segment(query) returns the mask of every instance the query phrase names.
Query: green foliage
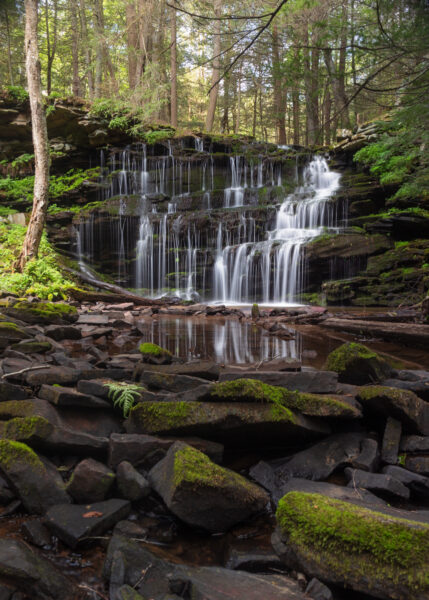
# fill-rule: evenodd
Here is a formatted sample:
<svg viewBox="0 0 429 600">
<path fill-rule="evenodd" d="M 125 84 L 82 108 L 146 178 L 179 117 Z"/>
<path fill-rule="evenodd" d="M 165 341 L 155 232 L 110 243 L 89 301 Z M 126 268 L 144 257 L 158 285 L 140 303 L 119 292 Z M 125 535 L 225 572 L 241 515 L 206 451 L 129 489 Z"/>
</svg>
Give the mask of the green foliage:
<svg viewBox="0 0 429 600">
<path fill-rule="evenodd" d="M 80 169 L 71 169 L 65 175 L 51 176 L 49 184 L 49 194 L 51 199 L 56 199 L 80 187 L 84 182 L 98 177 L 100 172 L 98 167 L 86 170 Z M 0 180 L 0 188 L 5 194 L 8 200 L 21 201 L 28 203 L 32 202 L 34 183 L 34 176 L 28 176 L 20 179 L 8 177 Z M 22 155 L 26 157 L 31 155 Z"/>
<path fill-rule="evenodd" d="M 24 103 L 25 102 L 29 99 L 29 95 L 25 88 L 21 86 L 17 86 L 9 85 L 10 86 L 6 86 L 6 90 L 9 96 L 16 101 L 20 103 Z"/>
<path fill-rule="evenodd" d="M 144 355 L 148 355 L 157 357 L 166 356 L 172 356 L 171 352 L 155 344 L 151 343 L 142 343 L 139 347 L 139 351 Z"/>
<path fill-rule="evenodd" d="M 60 259 L 49 243 L 45 233 L 42 237 L 38 258 L 28 262 L 22 273 L 14 272 L 13 265 L 19 254 L 24 240 L 26 230 L 25 226 L 0 223 L 0 290 L 20 295 L 35 295 L 43 299 L 51 300 L 57 298 L 66 299 L 66 291 L 75 285 L 60 272 Z"/>
<path fill-rule="evenodd" d="M 116 382 L 114 383 L 105 383 L 106 387 L 109 389 L 108 396 L 113 402 L 114 407 L 122 410 L 124 418 L 127 418 L 131 409 L 134 405 L 136 401 L 140 396 L 143 389 L 141 386 L 134 384 L 129 384 L 125 382 Z"/>
<path fill-rule="evenodd" d="M 379 140 L 364 147 L 354 155 L 354 160 L 370 168 L 371 172 L 379 178 L 381 184 L 399 186 L 396 192 L 387 203 L 393 204 L 402 200 L 429 199 L 429 160 L 427 150 L 429 143 L 429 109 L 426 102 L 410 107 L 405 107 L 397 111 L 393 116 L 392 120 L 383 126 L 385 130 Z"/>
<path fill-rule="evenodd" d="M 174 129 L 163 129 L 161 130 L 149 131 L 143 134 L 144 140 L 149 144 L 153 144 L 172 138 L 174 135 Z"/>
</svg>

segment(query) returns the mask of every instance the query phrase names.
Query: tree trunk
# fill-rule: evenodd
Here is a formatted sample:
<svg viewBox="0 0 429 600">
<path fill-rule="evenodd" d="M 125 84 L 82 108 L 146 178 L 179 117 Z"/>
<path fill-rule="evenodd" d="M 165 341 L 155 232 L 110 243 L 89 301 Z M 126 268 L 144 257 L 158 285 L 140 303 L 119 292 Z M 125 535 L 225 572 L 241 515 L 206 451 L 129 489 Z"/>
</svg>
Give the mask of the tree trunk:
<svg viewBox="0 0 429 600">
<path fill-rule="evenodd" d="M 177 104 L 177 31 L 176 12 L 173 7 L 171 10 L 171 77 L 171 125 L 177 128 L 178 123 Z"/>
<path fill-rule="evenodd" d="M 10 28 L 8 13 L 7 8 L 4 8 L 5 19 L 7 35 L 8 58 L 8 62 L 9 80 L 11 86 L 15 85 L 14 84 L 13 76 L 12 61 L 11 45 Z"/>
<path fill-rule="evenodd" d="M 95 92 L 94 87 L 94 81 L 91 61 L 91 53 L 88 32 L 86 13 L 86 7 L 85 0 L 80 0 L 80 15 L 81 21 L 82 39 L 85 50 L 85 67 L 86 75 L 88 83 L 88 90 L 91 101 L 94 97 Z"/>
<path fill-rule="evenodd" d="M 94 5 L 94 24 L 96 41 L 95 74 L 95 79 L 94 94 L 96 98 L 102 97 L 102 84 L 103 62 L 103 20 L 103 0 L 95 0 Z"/>
<path fill-rule="evenodd" d="M 22 271 L 27 261 L 37 256 L 45 222 L 48 203 L 49 171 L 49 151 L 45 111 L 42 97 L 40 73 L 41 69 L 39 58 L 37 42 L 37 12 L 38 4 L 37 0 L 25 0 L 25 36 L 26 70 L 31 112 L 32 132 L 35 160 L 35 175 L 34 184 L 33 207 L 22 250 L 17 262 L 17 268 Z"/>
<path fill-rule="evenodd" d="M 49 22 L 49 7 L 48 0 L 45 0 L 45 14 L 46 30 L 47 52 L 47 94 L 50 95 L 52 90 L 52 68 L 55 57 L 57 40 L 57 0 L 53 0 L 53 6 L 54 10 L 53 21 L 54 29 L 52 42 L 51 40 Z"/>
<path fill-rule="evenodd" d="M 72 94 L 77 97 L 81 95 L 79 72 L 79 41 L 78 18 L 78 9 L 77 0 L 70 0 L 71 18 L 72 53 Z"/>
<path fill-rule="evenodd" d="M 220 63 L 221 41 L 221 22 L 218 18 L 214 23 L 214 52 L 212 76 L 211 82 L 212 88 L 209 95 L 209 101 L 205 126 L 206 131 L 210 132 L 213 127 L 217 101 L 218 96 L 219 84 L 218 82 L 220 74 Z M 216 17 L 219 18 L 221 13 L 222 0 L 214 0 L 214 12 Z"/>
<path fill-rule="evenodd" d="M 221 129 L 222 133 L 229 133 L 229 99 L 230 81 L 230 77 L 228 73 L 223 80 L 224 93 L 223 102 L 223 113 L 221 125 Z"/>
<path fill-rule="evenodd" d="M 128 68 L 128 76 L 129 86 L 131 90 L 134 90 L 136 83 L 136 57 L 138 46 L 138 27 L 135 3 L 132 1 L 126 5 L 126 16 L 127 38 Z"/>
<path fill-rule="evenodd" d="M 237 114 L 235 124 L 235 128 L 234 133 L 238 135 L 239 131 L 241 123 L 241 100 L 242 92 L 241 94 L 242 72 L 242 61 L 240 61 L 240 65 L 239 70 L 237 81 Z"/>
<path fill-rule="evenodd" d="M 285 111 L 284 92 L 282 82 L 282 78 L 279 47 L 278 30 L 277 25 L 273 25 L 273 29 L 272 33 L 273 37 L 272 56 L 272 69 L 273 79 L 274 101 L 275 119 L 277 136 L 276 134 L 277 144 L 286 145 L 286 140 Z"/>
</svg>

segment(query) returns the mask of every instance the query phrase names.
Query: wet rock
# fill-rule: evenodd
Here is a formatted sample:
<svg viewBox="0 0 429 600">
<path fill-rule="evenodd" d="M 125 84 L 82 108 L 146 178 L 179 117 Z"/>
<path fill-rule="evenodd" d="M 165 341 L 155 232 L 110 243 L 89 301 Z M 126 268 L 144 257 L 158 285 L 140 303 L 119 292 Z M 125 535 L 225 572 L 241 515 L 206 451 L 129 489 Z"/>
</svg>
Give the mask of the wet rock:
<svg viewBox="0 0 429 600">
<path fill-rule="evenodd" d="M 176 565 L 160 559 L 138 544 L 123 537 L 115 535 L 110 542 L 104 566 L 104 577 L 110 580 L 110 594 L 112 598 L 121 585 L 128 584 L 138 591 L 143 597 L 155 600 L 176 600 L 176 598 L 200 598 L 206 600 L 284 600 L 304 600 L 305 596 L 296 582 L 285 576 L 277 575 L 258 575 L 216 567 L 185 567 Z M 122 558 L 123 570 L 119 578 L 114 563 Z M 115 586 L 111 585 L 115 578 Z"/>
<path fill-rule="evenodd" d="M 5 578 L 24 593 L 26 597 L 44 600 L 75 600 L 78 596 L 78 591 L 75 585 L 56 568 L 51 562 L 31 551 L 25 543 L 8 538 L 0 540 L 0 576 Z"/>
<path fill-rule="evenodd" d="M 152 486 L 162 498 L 167 506 L 174 514 L 187 523 L 214 532 L 225 531 L 235 524 L 261 511 L 266 507 L 268 500 L 266 492 L 234 472 L 216 465 L 207 456 L 195 449 L 181 442 L 176 442 L 169 450 L 165 458 L 150 471 L 148 478 Z"/>
<path fill-rule="evenodd" d="M 33 417 L 13 418 L 4 424 L 2 435 L 7 439 L 25 443 L 33 448 L 44 446 L 55 428 L 47 419 L 39 416 L 31 416 Z"/>
<path fill-rule="evenodd" d="M 290 391 L 282 387 L 269 385 L 257 380 L 244 378 L 231 381 L 214 384 L 208 392 L 206 399 L 212 402 L 252 402 L 269 404 L 298 411 L 303 414 L 309 416 L 351 419 L 349 418 L 360 418 L 362 413 L 357 402 L 353 404 L 342 397 L 334 397 Z"/>
<path fill-rule="evenodd" d="M 411 494 L 420 497 L 429 497 L 429 478 L 410 471 L 399 466 L 388 465 L 382 469 L 382 473 L 390 476 L 398 480 L 410 489 Z"/>
<path fill-rule="evenodd" d="M 142 362 L 136 365 L 133 377 L 135 380 L 139 380 L 144 372 L 151 371 L 174 375 L 185 375 L 207 380 L 212 381 L 217 381 L 219 377 L 220 371 L 219 365 L 212 361 L 192 361 L 194 362 L 182 363 L 177 363 L 162 365 L 152 365 Z"/>
<path fill-rule="evenodd" d="M 115 596 L 115 600 L 144 600 L 143 596 L 136 592 L 134 588 L 128 585 L 124 585 L 119 588 Z M 165 600 L 169 600 L 167 597 Z"/>
<path fill-rule="evenodd" d="M 205 384 L 206 380 L 199 378 L 186 375 L 165 374 L 161 371 L 144 371 L 140 377 L 140 382 L 146 385 L 149 389 L 160 390 L 166 390 L 172 392 L 184 392 L 188 390 L 191 390 Z"/>
<path fill-rule="evenodd" d="M 257 483 L 263 487 L 267 490 L 274 496 L 276 495 L 278 489 L 278 485 L 276 476 L 273 467 L 264 461 L 259 461 L 256 465 L 252 466 L 249 472 L 250 477 Z"/>
<path fill-rule="evenodd" d="M 12 349 L 25 354 L 44 354 L 52 349 L 52 345 L 48 342 L 32 341 L 27 341 L 25 340 L 11 345 Z"/>
<path fill-rule="evenodd" d="M 45 328 L 45 335 L 57 341 L 68 340 L 77 340 L 81 339 L 82 335 L 80 328 L 75 326 L 67 325 L 60 326 L 55 325 L 51 325 Z"/>
<path fill-rule="evenodd" d="M 25 375 L 25 380 L 27 384 L 34 387 L 44 385 L 42 384 L 53 385 L 55 384 L 60 385 L 74 385 L 77 383 L 80 374 L 78 370 L 73 368 L 54 366 L 48 367 L 28 372 Z"/>
<path fill-rule="evenodd" d="M 418 473 L 422 475 L 429 476 L 429 456 L 406 456 L 405 461 L 405 467 L 411 471 Z"/>
<path fill-rule="evenodd" d="M 409 489 L 398 480 L 386 474 L 380 474 L 370 473 L 356 469 L 347 468 L 345 471 L 346 476 L 349 481 L 348 486 L 352 488 L 363 488 L 372 491 L 376 494 L 389 497 L 395 497 L 405 499 L 409 499 L 410 495 Z"/>
<path fill-rule="evenodd" d="M 398 389 L 381 386 L 368 386 L 360 389 L 358 398 L 366 412 L 387 417 L 392 417 L 400 421 L 407 432 L 429 435 L 429 405 L 412 392 Z"/>
<path fill-rule="evenodd" d="M 400 451 L 408 453 L 429 453 L 429 436 L 426 437 L 422 436 L 411 435 L 409 436 L 402 436 L 400 444 Z"/>
<path fill-rule="evenodd" d="M 287 389 L 301 392 L 316 393 L 335 393 L 337 388 L 338 376 L 336 373 L 327 371 L 312 371 L 290 372 L 283 372 L 261 371 L 252 372 L 252 378 L 274 386 L 281 386 Z M 243 373 L 227 372 L 220 374 L 220 382 L 228 381 L 232 381 L 243 377 Z"/>
<path fill-rule="evenodd" d="M 78 317 L 76 307 L 63 303 L 41 302 L 30 302 L 25 300 L 15 303 L 13 307 L 4 308 L 3 312 L 8 315 L 20 320 L 26 323 L 38 325 L 43 324 L 68 324 L 76 321 Z"/>
<path fill-rule="evenodd" d="M 51 546 L 51 536 L 49 532 L 45 526 L 41 521 L 37 520 L 32 520 L 24 523 L 21 528 L 21 532 L 26 540 L 35 546 L 42 548 L 47 548 Z"/>
<path fill-rule="evenodd" d="M 73 389 L 56 385 L 49 385 L 43 384 L 38 394 L 39 397 L 48 401 L 56 406 L 74 406 L 94 408 L 98 408 L 106 410 L 112 409 L 112 404 L 97 397 L 86 394 L 83 394 Z"/>
<path fill-rule="evenodd" d="M 386 425 L 383 437 L 381 456 L 382 461 L 388 464 L 395 465 L 398 460 L 399 448 L 402 430 L 401 423 L 395 419 L 389 417 L 386 422 Z"/>
<path fill-rule="evenodd" d="M 9 383 L 5 381 L 0 381 L 0 402 L 9 401 L 15 401 L 20 400 L 27 399 L 29 396 L 28 392 L 22 387 Z"/>
<path fill-rule="evenodd" d="M 49 507 L 55 504 L 71 502 L 66 492 L 62 481 L 55 468 L 46 461 L 42 461 L 34 451 L 24 444 L 8 440 L 0 440 L 0 472 L 15 492 L 28 512 L 39 514 L 44 514 Z"/>
<path fill-rule="evenodd" d="M 309 583 L 305 590 L 305 592 L 308 596 L 314 600 L 333 600 L 333 595 L 329 588 L 316 578 L 313 578 Z"/>
<path fill-rule="evenodd" d="M 80 314 L 77 323 L 80 325 L 106 325 L 109 323 L 109 319 L 107 315 L 101 314 Z"/>
<path fill-rule="evenodd" d="M 363 435 L 359 433 L 346 433 L 344 434 L 336 434 L 331 436 L 311 447 L 293 455 L 292 457 L 281 460 L 275 461 L 274 468 L 276 476 L 280 482 L 285 483 L 292 477 L 297 477 L 316 481 L 326 479 L 336 470 L 344 467 L 350 464 L 360 453 L 362 439 Z"/>
<path fill-rule="evenodd" d="M 379 506 L 386 505 L 386 502 L 369 491 L 365 489 L 357 489 L 345 486 L 337 485 L 325 482 L 320 482 L 299 478 L 291 478 L 279 491 L 279 496 L 275 499 L 278 500 L 290 492 L 301 492 L 315 494 L 320 494 L 329 498 L 341 500 L 368 507 L 372 505 Z"/>
<path fill-rule="evenodd" d="M 143 343 L 139 346 L 139 350 L 142 356 L 142 361 L 149 364 L 156 365 L 167 365 L 172 363 L 173 357 L 172 353 L 170 351 L 152 343 Z"/>
<path fill-rule="evenodd" d="M 228 553 L 225 562 L 225 568 L 229 569 L 245 571 L 253 573 L 268 573 L 274 571 L 283 571 L 284 567 L 277 555 L 275 553 L 267 551 L 261 551 L 249 552 L 232 548 Z"/>
<path fill-rule="evenodd" d="M 157 462 L 163 458 L 170 447 L 177 440 L 173 438 L 162 438 L 141 434 L 111 434 L 109 442 L 109 457 L 108 462 L 111 467 L 115 468 L 123 461 L 127 461 L 136 466 L 138 465 L 148 469 L 152 468 Z M 199 439 L 200 438 L 187 438 L 183 441 L 205 453 L 215 462 L 221 463 L 223 454 L 223 445 L 218 443 Z"/>
<path fill-rule="evenodd" d="M 429 401 L 429 376 L 426 381 L 404 381 L 397 379 L 387 379 L 382 382 L 383 386 L 393 387 L 395 388 L 412 391 L 421 398 L 426 401 Z"/>
<path fill-rule="evenodd" d="M 119 521 L 127 517 L 130 511 L 130 504 L 127 500 L 111 499 L 103 502 L 88 504 L 82 506 L 65 504 L 52 506 L 48 511 L 46 515 L 46 524 L 50 531 L 71 548 L 76 548 L 78 544 L 89 538 L 99 536 L 111 528 Z"/>
<path fill-rule="evenodd" d="M 329 354 L 325 365 L 328 370 L 338 372 L 338 378 L 341 383 L 346 383 L 360 385 L 377 382 L 383 380 L 391 374 L 393 370 L 387 362 L 377 354 L 362 344 L 352 343 L 345 343 Z"/>
<path fill-rule="evenodd" d="M 151 490 L 149 483 L 129 462 L 123 461 L 118 465 L 116 473 L 116 482 L 120 497 L 131 501 L 132 502 L 140 500 L 150 494 Z"/>
<path fill-rule="evenodd" d="M 152 435 L 175 436 L 196 436 L 218 441 L 231 441 L 236 444 L 243 443 L 248 445 L 260 440 L 286 439 L 291 442 L 329 434 L 331 430 L 327 424 L 281 407 L 247 403 L 172 402 L 163 401 L 159 402 L 145 402 L 137 404 L 131 411 L 125 426 L 128 433 L 142 433 Z"/>
<path fill-rule="evenodd" d="M 286 566 L 303 572 L 310 577 L 315 577 L 327 583 L 386 600 L 405 598 L 409 600 L 421 600 L 429 594 L 429 584 L 426 576 L 428 559 L 427 541 L 429 534 L 429 524 L 404 520 L 407 511 L 399 511 L 401 519 L 377 509 L 370 510 L 350 503 L 327 498 L 320 495 L 291 492 L 282 498 L 276 513 L 278 527 L 272 541 L 275 549 Z M 408 540 L 395 543 L 392 551 L 392 540 Z M 408 513 L 411 520 L 413 513 Z M 350 537 L 350 532 L 357 532 Z"/>
<path fill-rule="evenodd" d="M 49 436 L 46 441 L 47 446 L 54 452 L 60 454 L 97 457 L 106 457 L 108 448 L 108 438 L 96 436 L 80 431 L 73 430 L 63 427 L 55 427 Z"/>
<path fill-rule="evenodd" d="M 377 441 L 371 438 L 366 438 L 362 441 L 361 448 L 361 452 L 356 458 L 351 461 L 351 466 L 354 468 L 359 469 L 364 471 L 368 471 L 372 472 L 377 471 L 379 464 L 380 459 L 380 455 Z"/>
<path fill-rule="evenodd" d="M 12 344 L 19 341 L 31 338 L 31 335 L 23 328 L 12 322 L 4 321 L 0 321 L 0 351 Z"/>
<path fill-rule="evenodd" d="M 90 458 L 82 461 L 77 465 L 67 485 L 67 491 L 73 498 L 77 502 L 82 504 L 86 502 L 90 503 L 104 501 L 112 487 L 115 480 L 115 474 L 107 467 L 103 464 Z"/>
</svg>

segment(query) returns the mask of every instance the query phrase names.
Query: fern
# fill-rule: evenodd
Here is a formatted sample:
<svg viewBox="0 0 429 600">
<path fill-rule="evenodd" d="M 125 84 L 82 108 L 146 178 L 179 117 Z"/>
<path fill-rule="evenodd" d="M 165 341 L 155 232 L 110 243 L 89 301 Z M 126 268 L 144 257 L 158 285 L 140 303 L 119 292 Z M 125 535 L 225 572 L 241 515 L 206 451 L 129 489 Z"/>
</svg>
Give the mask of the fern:
<svg viewBox="0 0 429 600">
<path fill-rule="evenodd" d="M 106 387 L 109 389 L 108 396 L 113 402 L 114 407 L 122 410 L 124 418 L 127 418 L 131 409 L 140 395 L 143 388 L 139 385 L 124 383 L 126 382 L 117 382 L 106 384 Z"/>
</svg>

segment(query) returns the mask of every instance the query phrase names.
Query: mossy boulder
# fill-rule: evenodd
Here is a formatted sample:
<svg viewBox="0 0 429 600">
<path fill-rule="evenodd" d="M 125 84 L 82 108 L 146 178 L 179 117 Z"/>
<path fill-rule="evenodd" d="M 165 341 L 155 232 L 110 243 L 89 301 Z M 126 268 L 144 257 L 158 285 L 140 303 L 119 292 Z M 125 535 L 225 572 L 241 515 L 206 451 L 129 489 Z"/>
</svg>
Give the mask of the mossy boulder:
<svg viewBox="0 0 429 600">
<path fill-rule="evenodd" d="M 12 322 L 4 321 L 0 321 L 0 350 L 1 350 L 14 343 L 22 340 L 29 339 L 31 336 L 23 328 Z"/>
<path fill-rule="evenodd" d="M 70 498 L 65 491 L 63 482 L 55 468 L 47 460 L 42 461 L 39 457 L 28 445 L 15 441 L 3 439 L 0 442 L 0 472 L 21 500 L 24 507 L 31 513 L 44 514 L 49 507 L 56 504 L 64 504 L 70 502 Z"/>
<path fill-rule="evenodd" d="M 148 434 L 152 435 L 193 436 L 235 443 L 253 444 L 257 440 L 264 441 L 276 439 L 291 441 L 310 439 L 331 433 L 329 425 L 317 419 L 304 416 L 278 404 L 266 404 L 235 402 L 228 403 L 184 401 L 148 401 L 139 403 L 132 409 L 125 426 L 128 433 Z"/>
<path fill-rule="evenodd" d="M 359 406 L 350 403 L 343 399 L 320 395 L 291 391 L 279 386 L 268 385 L 259 380 L 243 378 L 231 381 L 218 383 L 213 386 L 207 396 L 210 401 L 219 402 L 254 402 L 276 406 L 280 411 L 281 407 L 297 411 L 308 416 L 340 418 L 358 418 L 362 415 Z"/>
<path fill-rule="evenodd" d="M 268 503 L 269 497 L 265 491 L 238 474 L 213 463 L 206 455 L 182 442 L 176 442 L 169 450 L 165 458 L 156 465 L 149 473 L 149 481 L 171 511 L 186 523 L 214 532 L 226 531 L 235 524 L 263 510 Z"/>
<path fill-rule="evenodd" d="M 362 404 L 365 412 L 371 413 L 377 417 L 381 416 L 385 418 L 392 417 L 401 422 L 405 431 L 409 433 L 415 433 L 429 436 L 429 404 L 420 398 L 412 391 L 384 386 L 366 386 L 359 389 L 358 399 Z"/>
<path fill-rule="evenodd" d="M 31 400 L 8 400 L 0 403 L 0 421 L 6 421 L 18 417 L 24 418 L 25 417 L 31 417 L 36 415 L 36 408 L 34 402 Z"/>
<path fill-rule="evenodd" d="M 330 371 L 334 371 L 338 373 L 339 382 L 359 385 L 370 383 L 378 382 L 387 378 L 392 374 L 393 369 L 382 357 L 362 344 L 352 342 L 343 344 L 328 355 L 325 368 Z"/>
<path fill-rule="evenodd" d="M 429 597 L 429 528 L 428 524 L 394 516 L 317 494 L 290 492 L 280 500 L 276 515 L 278 527 L 273 539 L 275 548 L 288 568 L 302 571 L 310 577 L 315 577 L 329 583 L 388 600 L 423 600 Z"/>
<path fill-rule="evenodd" d="M 139 350 L 142 355 L 142 361 L 145 363 L 157 365 L 171 364 L 173 356 L 171 352 L 155 344 L 151 343 L 143 343 L 139 346 Z"/>
<path fill-rule="evenodd" d="M 33 417 L 14 418 L 6 422 L 4 428 L 3 437 L 8 439 L 27 443 L 30 447 L 43 445 L 47 441 L 54 430 L 54 426 L 47 420 L 40 416 L 31 416 Z"/>
<path fill-rule="evenodd" d="M 22 353 L 27 354 L 42 354 L 47 352 L 52 349 L 52 344 L 49 342 L 27 341 L 22 341 L 12 345 L 11 348 Z"/>
<path fill-rule="evenodd" d="M 29 302 L 24 300 L 17 303 L 12 307 L 4 309 L 4 312 L 12 317 L 31 324 L 66 324 L 76 321 L 78 317 L 77 310 L 75 307 L 65 303 L 39 302 Z"/>
</svg>

